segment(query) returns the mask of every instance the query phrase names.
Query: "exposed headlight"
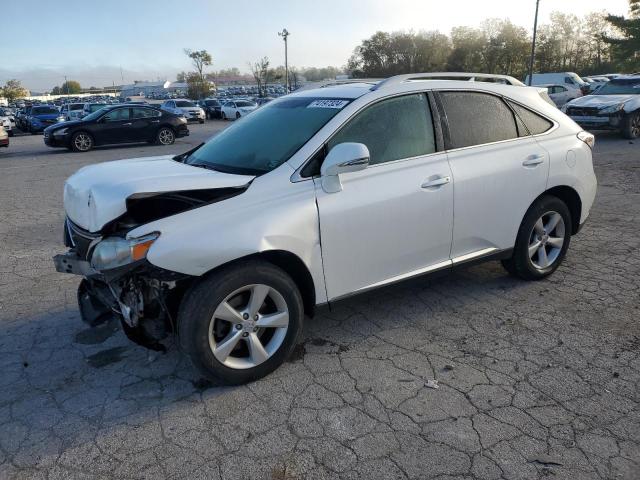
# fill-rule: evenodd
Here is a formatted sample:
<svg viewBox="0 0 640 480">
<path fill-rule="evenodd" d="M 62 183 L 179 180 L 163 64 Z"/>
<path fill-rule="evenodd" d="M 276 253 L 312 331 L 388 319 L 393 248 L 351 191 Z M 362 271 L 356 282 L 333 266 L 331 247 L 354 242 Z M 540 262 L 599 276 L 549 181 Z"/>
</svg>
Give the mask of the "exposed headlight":
<svg viewBox="0 0 640 480">
<path fill-rule="evenodd" d="M 123 266 L 146 258 L 148 250 L 160 234 L 156 232 L 145 236 L 134 239 L 126 239 L 118 237 L 109 237 L 99 242 L 94 249 L 91 258 L 91 265 L 94 269 L 99 271 L 108 270 Z"/>
<path fill-rule="evenodd" d="M 68 128 L 60 128 L 62 129 L 55 130 L 53 133 L 54 136 L 62 136 L 66 134 L 68 130 Z"/>
<path fill-rule="evenodd" d="M 601 113 L 614 113 L 619 111 L 623 109 L 624 107 L 624 103 L 619 103 L 619 104 L 608 106 L 604 108 L 599 111 Z"/>
</svg>

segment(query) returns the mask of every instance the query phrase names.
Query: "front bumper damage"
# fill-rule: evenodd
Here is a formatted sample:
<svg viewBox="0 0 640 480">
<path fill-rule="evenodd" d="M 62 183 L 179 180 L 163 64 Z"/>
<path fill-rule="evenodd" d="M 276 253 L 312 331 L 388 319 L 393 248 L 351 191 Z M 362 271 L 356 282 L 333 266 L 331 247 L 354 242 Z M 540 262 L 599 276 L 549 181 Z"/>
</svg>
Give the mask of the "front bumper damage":
<svg viewBox="0 0 640 480">
<path fill-rule="evenodd" d="M 593 107 L 569 107 L 566 112 L 569 117 L 579 125 L 586 129 L 616 130 L 621 128 L 623 124 L 624 114 L 623 110 L 611 113 L 602 113 L 600 109 Z"/>
<path fill-rule="evenodd" d="M 119 319 L 124 332 L 132 341 L 152 350 L 164 351 L 165 347 L 160 342 L 170 334 L 176 332 L 175 321 L 180 300 L 191 282 L 191 277 L 155 267 L 145 260 L 107 271 L 99 272 L 92 267 L 89 261 L 91 248 L 84 249 L 77 241 L 68 252 L 53 257 L 55 267 L 58 272 L 76 275 L 83 277 L 77 292 L 79 309 L 83 321 L 93 327 L 100 325 L 115 317 Z M 70 233 L 67 227 L 65 235 L 65 242 L 69 241 Z"/>
</svg>

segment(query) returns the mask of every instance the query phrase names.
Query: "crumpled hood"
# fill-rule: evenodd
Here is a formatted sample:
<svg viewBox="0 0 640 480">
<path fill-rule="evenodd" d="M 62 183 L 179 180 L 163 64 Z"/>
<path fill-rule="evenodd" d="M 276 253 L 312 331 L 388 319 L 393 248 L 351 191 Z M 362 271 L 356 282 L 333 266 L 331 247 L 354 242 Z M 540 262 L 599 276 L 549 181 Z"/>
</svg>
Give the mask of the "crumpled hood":
<svg viewBox="0 0 640 480">
<path fill-rule="evenodd" d="M 172 160 L 172 155 L 114 161 L 88 166 L 80 169 L 66 181 L 64 189 L 64 206 L 66 214 L 75 224 L 91 232 L 98 232 L 106 223 L 126 213 L 126 199 L 134 194 L 236 187 L 246 186 L 255 176 L 228 174 L 195 167 Z"/>
<path fill-rule="evenodd" d="M 624 94 L 622 95 L 589 95 L 577 98 L 569 102 L 567 106 L 603 108 L 620 104 L 632 100 L 637 99 L 639 95 L 630 95 Z"/>
</svg>

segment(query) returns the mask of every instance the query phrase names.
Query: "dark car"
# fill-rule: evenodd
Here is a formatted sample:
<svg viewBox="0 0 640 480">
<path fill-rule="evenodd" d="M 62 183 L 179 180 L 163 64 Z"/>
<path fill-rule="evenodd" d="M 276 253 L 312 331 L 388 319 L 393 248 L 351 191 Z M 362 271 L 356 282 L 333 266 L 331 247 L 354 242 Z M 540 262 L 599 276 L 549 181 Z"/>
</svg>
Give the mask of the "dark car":
<svg viewBox="0 0 640 480">
<path fill-rule="evenodd" d="M 221 107 L 222 105 L 220 101 L 216 99 L 205 99 L 200 102 L 201 107 L 205 110 L 206 115 L 208 119 L 222 118 L 221 111 Z"/>
<path fill-rule="evenodd" d="M 33 106 L 27 118 L 27 128 L 31 134 L 35 134 L 41 132 L 47 127 L 65 120 L 65 118 L 55 106 L 51 105 L 42 105 L 38 106 Z"/>
<path fill-rule="evenodd" d="M 147 142 L 168 145 L 174 143 L 175 139 L 189 134 L 186 120 L 176 115 L 147 106 L 141 105 L 115 105 L 105 107 L 88 115 L 81 120 L 66 122 L 44 129 L 44 143 L 51 147 L 65 147 L 75 151 L 85 152 L 98 145 L 124 143 Z"/>
</svg>

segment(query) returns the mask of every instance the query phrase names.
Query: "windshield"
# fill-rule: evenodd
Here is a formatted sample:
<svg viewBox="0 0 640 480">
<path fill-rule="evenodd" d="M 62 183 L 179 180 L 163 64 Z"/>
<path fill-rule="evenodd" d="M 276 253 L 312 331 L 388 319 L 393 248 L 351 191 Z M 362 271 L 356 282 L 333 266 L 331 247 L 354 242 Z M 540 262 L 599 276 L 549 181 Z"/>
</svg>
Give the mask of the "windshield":
<svg viewBox="0 0 640 480">
<path fill-rule="evenodd" d="M 84 104 L 70 104 L 69 107 L 70 110 L 82 110 L 84 106 Z"/>
<path fill-rule="evenodd" d="M 257 175 L 271 171 L 286 161 L 312 137 L 323 126 L 351 101 L 347 99 L 323 99 L 305 97 L 301 98 L 288 98 L 272 102 L 232 125 L 187 157 L 186 164 L 200 164 L 226 173 L 249 174 Z"/>
<path fill-rule="evenodd" d="M 236 101 L 236 106 L 239 107 L 251 107 L 256 105 L 255 103 L 247 101 Z"/>
<path fill-rule="evenodd" d="M 218 106 L 219 104 L 220 103 L 216 100 L 207 100 L 206 102 L 205 100 L 205 105 L 210 106 Z"/>
<path fill-rule="evenodd" d="M 89 121 L 95 120 L 105 113 L 111 109 L 107 109 L 103 106 L 99 109 L 83 117 L 82 120 Z"/>
<path fill-rule="evenodd" d="M 85 109 L 92 113 L 97 111 L 105 107 L 105 105 L 103 104 L 93 104 L 86 106 Z"/>
<path fill-rule="evenodd" d="M 187 101 L 177 101 L 175 102 L 177 107 L 195 107 L 195 104 L 191 102 Z"/>
<path fill-rule="evenodd" d="M 34 107 L 31 112 L 31 113 L 35 115 L 42 114 L 56 114 L 60 112 L 55 108 L 53 107 Z"/>
<path fill-rule="evenodd" d="M 594 94 L 599 95 L 607 95 L 630 94 L 640 94 L 640 79 L 633 82 L 626 81 L 622 82 L 611 81 L 603 85 L 594 92 Z"/>
</svg>

